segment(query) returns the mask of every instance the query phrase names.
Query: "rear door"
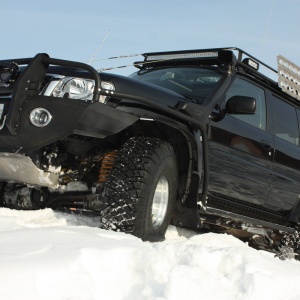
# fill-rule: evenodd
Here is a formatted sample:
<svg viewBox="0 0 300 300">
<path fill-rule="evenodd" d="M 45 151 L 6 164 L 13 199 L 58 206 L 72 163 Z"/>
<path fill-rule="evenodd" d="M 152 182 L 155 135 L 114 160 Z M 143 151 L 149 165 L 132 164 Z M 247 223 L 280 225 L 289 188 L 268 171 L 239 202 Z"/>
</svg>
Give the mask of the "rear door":
<svg viewBox="0 0 300 300">
<path fill-rule="evenodd" d="M 253 115 L 233 115 L 226 114 L 222 120 L 215 122 L 211 120 L 209 131 L 209 166 L 210 170 L 209 187 L 209 192 L 214 195 L 256 207 L 258 206 L 267 208 L 267 202 L 271 180 L 273 154 L 274 142 L 272 134 L 267 132 L 268 123 L 267 120 L 267 107 L 265 94 L 265 90 L 261 87 L 243 78 L 237 77 L 230 86 L 221 107 L 224 108 L 228 99 L 233 96 L 247 96 L 255 98 L 257 102 L 256 113 Z"/>
<path fill-rule="evenodd" d="M 268 202 L 270 207 L 279 214 L 288 215 L 299 200 L 300 192 L 300 158 L 299 135 L 299 110 L 295 106 L 272 94 L 270 94 L 271 99 L 273 131 L 275 143 L 275 150 L 273 172 L 270 194 Z"/>
</svg>

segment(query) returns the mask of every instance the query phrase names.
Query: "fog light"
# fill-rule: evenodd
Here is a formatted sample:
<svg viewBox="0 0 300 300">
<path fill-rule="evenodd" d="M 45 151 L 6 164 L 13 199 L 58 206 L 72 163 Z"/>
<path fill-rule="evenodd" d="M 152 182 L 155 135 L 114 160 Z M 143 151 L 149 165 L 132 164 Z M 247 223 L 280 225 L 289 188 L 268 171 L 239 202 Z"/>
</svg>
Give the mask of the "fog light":
<svg viewBox="0 0 300 300">
<path fill-rule="evenodd" d="M 8 63 L 2 62 L 0 66 L 0 83 L 3 83 L 8 84 L 14 82 L 18 74 L 19 69 L 17 64 L 13 62 Z"/>
<path fill-rule="evenodd" d="M 49 111 L 44 108 L 36 108 L 32 110 L 29 116 L 30 121 L 34 126 L 39 127 L 43 127 L 49 124 L 52 118 L 52 117 Z"/>
<path fill-rule="evenodd" d="M 11 77 L 11 72 L 10 74 L 9 70 L 5 70 L 7 69 L 3 70 L 0 70 L 0 81 L 1 83 L 5 83 L 9 82 L 9 81 Z"/>
</svg>

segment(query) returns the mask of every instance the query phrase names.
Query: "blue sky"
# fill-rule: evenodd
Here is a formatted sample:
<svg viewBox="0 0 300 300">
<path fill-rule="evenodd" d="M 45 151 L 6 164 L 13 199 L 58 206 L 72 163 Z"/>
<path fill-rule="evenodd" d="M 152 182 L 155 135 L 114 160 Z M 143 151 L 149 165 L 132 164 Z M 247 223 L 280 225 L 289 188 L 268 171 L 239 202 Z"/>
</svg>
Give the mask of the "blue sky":
<svg viewBox="0 0 300 300">
<path fill-rule="evenodd" d="M 88 62 L 100 45 L 96 58 L 104 58 L 114 56 L 157 51 L 181 50 L 236 46 L 250 53 L 259 59 L 277 69 L 276 55 L 281 54 L 300 66 L 299 14 L 300 8 L 300 0 L 192 0 L 147 0 L 111 0 L 107 1 L 99 0 L 47 0 L 13 0 L 1 2 L 1 58 L 5 59 L 10 58 L 31 57 L 37 53 L 44 52 L 48 53 L 51 57 Z M 134 60 L 141 60 L 137 58 L 103 61 L 93 61 L 93 67 L 99 68 L 131 64 Z M 133 72 L 134 68 L 116 69 L 112 72 L 126 75 Z M 109 30 L 111 30 L 104 43 L 101 43 Z"/>
</svg>

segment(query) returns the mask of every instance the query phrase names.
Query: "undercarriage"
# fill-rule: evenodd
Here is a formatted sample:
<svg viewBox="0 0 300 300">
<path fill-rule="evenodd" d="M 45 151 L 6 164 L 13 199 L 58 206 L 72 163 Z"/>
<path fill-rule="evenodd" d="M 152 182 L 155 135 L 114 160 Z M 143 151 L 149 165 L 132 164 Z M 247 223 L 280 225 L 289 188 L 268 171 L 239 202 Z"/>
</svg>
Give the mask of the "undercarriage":
<svg viewBox="0 0 300 300">
<path fill-rule="evenodd" d="M 1 185 L 1 206 L 17 209 L 39 209 L 47 207 L 55 209 L 59 208 L 100 210 L 100 202 L 97 195 L 100 195 L 103 184 L 107 179 L 116 158 L 117 152 L 113 150 L 108 150 L 95 146 L 95 139 L 81 139 L 74 137 L 50 145 L 28 156 L 13 154 L 1 154 L 5 159 L 1 165 L 1 180 L 6 179 L 6 173 L 9 172 L 10 181 L 25 182 L 27 184 L 19 184 L 11 182 L 3 182 Z M 15 178 L 10 174 L 15 173 Z"/>
</svg>

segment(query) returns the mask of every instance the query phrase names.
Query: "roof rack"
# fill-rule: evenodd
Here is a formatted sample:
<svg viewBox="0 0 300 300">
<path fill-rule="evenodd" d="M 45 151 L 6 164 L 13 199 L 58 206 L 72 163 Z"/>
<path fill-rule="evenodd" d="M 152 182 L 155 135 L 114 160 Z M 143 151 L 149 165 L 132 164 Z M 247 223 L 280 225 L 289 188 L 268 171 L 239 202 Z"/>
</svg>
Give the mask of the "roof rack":
<svg viewBox="0 0 300 300">
<path fill-rule="evenodd" d="M 277 75 L 278 71 L 271 67 L 240 48 L 234 47 L 225 47 L 223 48 L 197 49 L 193 50 L 172 51 L 164 52 L 154 52 L 141 54 L 145 57 L 143 62 L 135 62 L 134 65 L 140 69 L 148 69 L 155 66 L 168 65 L 181 62 L 188 63 L 193 63 L 197 62 L 198 64 L 211 65 L 215 64 L 218 65 L 226 63 L 231 65 L 232 69 L 237 65 L 241 66 L 245 70 L 251 72 L 254 76 L 259 77 L 273 84 L 277 85 L 276 82 L 258 71 L 260 64 Z"/>
</svg>

